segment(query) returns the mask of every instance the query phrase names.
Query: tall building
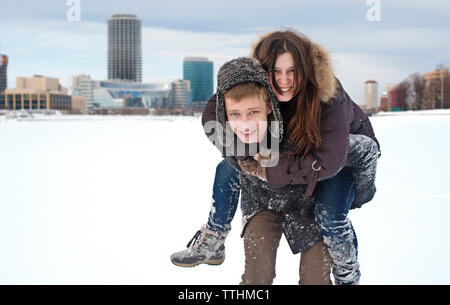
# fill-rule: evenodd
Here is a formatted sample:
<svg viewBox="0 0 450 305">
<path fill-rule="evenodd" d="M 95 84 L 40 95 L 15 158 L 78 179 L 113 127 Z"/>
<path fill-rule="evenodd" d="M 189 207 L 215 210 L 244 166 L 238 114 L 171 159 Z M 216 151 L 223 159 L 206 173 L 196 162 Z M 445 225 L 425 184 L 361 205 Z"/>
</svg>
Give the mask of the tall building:
<svg viewBox="0 0 450 305">
<path fill-rule="evenodd" d="M 192 97 L 191 96 L 190 81 L 188 80 L 176 80 L 171 83 L 170 100 L 170 104 L 176 108 L 181 109 L 187 108 L 191 107 L 191 102 Z"/>
<path fill-rule="evenodd" d="M 376 109 L 379 107 L 378 92 L 378 83 L 373 80 L 369 80 L 365 82 L 365 103 L 366 109 Z"/>
<path fill-rule="evenodd" d="M 7 87 L 7 74 L 8 58 L 6 55 L 0 54 L 0 93 L 5 91 Z"/>
<path fill-rule="evenodd" d="M 92 83 L 95 82 L 91 79 L 90 75 L 86 75 L 82 74 L 81 75 L 77 75 L 72 77 L 73 83 L 73 87 L 72 96 L 80 96 L 85 97 L 86 101 L 86 107 L 89 109 L 93 107 L 93 102 L 94 98 L 93 89 L 94 84 Z"/>
<path fill-rule="evenodd" d="M 426 72 L 423 75 L 423 79 L 427 81 L 428 80 L 434 79 L 438 79 L 440 80 L 445 78 L 450 72 L 450 70 L 446 69 L 437 69 L 437 70 Z"/>
<path fill-rule="evenodd" d="M 441 68 L 439 68 L 436 70 L 424 73 L 423 76 L 424 84 L 425 88 L 428 88 L 427 93 L 424 94 L 427 95 L 428 104 L 426 101 L 427 106 L 424 107 L 435 109 L 436 108 L 442 108 L 440 109 L 448 108 L 449 102 L 448 90 L 450 75 L 450 70 Z"/>
<path fill-rule="evenodd" d="M 380 100 L 380 110 L 385 112 L 389 111 L 389 105 L 388 100 L 389 102 L 388 93 L 389 92 L 383 92 L 381 97 Z"/>
<path fill-rule="evenodd" d="M 183 80 L 189 80 L 191 89 L 192 101 L 193 106 L 204 106 L 213 94 L 213 62 L 204 57 L 185 57 L 183 63 Z"/>
<path fill-rule="evenodd" d="M 108 79 L 123 80 L 142 82 L 142 62 L 141 39 L 141 21 L 136 15 L 124 14 L 114 14 L 111 19 L 108 20 Z"/>
<path fill-rule="evenodd" d="M 387 105 L 388 111 L 392 111 L 391 110 L 394 104 L 394 99 L 395 89 L 396 85 L 394 84 L 387 84 L 385 87 L 385 89 L 387 93 Z"/>
</svg>

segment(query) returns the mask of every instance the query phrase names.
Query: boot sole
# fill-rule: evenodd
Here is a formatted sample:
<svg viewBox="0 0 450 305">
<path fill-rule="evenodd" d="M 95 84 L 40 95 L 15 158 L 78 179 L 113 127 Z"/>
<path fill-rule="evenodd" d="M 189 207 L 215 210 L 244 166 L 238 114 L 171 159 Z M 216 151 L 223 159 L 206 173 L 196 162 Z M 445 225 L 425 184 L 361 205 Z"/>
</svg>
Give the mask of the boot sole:
<svg viewBox="0 0 450 305">
<path fill-rule="evenodd" d="M 172 262 L 174 265 L 182 267 L 194 267 L 201 264 L 215 265 L 219 265 L 223 263 L 225 258 L 218 260 L 213 260 L 197 262 L 188 264 L 184 263 L 181 263 L 173 261 Z"/>
</svg>

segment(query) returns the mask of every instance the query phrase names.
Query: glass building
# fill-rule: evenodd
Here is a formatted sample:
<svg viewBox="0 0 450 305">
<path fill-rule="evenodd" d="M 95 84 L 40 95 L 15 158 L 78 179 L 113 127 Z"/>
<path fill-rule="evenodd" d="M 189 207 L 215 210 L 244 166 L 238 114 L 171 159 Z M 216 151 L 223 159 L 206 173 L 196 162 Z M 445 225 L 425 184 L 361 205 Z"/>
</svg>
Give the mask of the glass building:
<svg viewBox="0 0 450 305">
<path fill-rule="evenodd" d="M 170 90 L 171 90 L 170 85 L 165 83 L 142 83 L 128 82 L 112 81 L 93 81 L 93 103 L 95 107 L 102 108 L 113 109 L 122 108 L 124 99 L 135 99 L 139 98 L 141 100 L 144 107 L 168 107 Z"/>
<path fill-rule="evenodd" d="M 183 79 L 190 81 L 192 104 L 199 106 L 204 106 L 213 94 L 213 62 L 204 57 L 185 57 L 183 63 Z"/>
<path fill-rule="evenodd" d="M 108 21 L 108 79 L 127 80 L 141 82 L 142 80 L 142 63 L 141 40 L 141 20 L 137 19 L 136 15 L 122 14 L 115 14 Z"/>
</svg>

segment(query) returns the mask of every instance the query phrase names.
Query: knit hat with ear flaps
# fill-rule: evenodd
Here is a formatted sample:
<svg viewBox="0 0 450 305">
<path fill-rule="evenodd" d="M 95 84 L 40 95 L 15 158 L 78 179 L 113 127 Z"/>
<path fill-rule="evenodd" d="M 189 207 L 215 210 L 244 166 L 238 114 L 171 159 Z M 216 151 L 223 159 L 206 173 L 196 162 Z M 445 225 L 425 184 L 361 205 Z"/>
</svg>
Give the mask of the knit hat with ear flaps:
<svg viewBox="0 0 450 305">
<path fill-rule="evenodd" d="M 266 89 L 272 105 L 272 113 L 268 115 L 268 125 L 271 136 L 279 141 L 281 141 L 283 134 L 283 123 L 279 107 L 279 103 L 269 83 L 268 74 L 257 59 L 248 57 L 240 57 L 225 63 L 219 70 L 217 78 L 217 92 L 216 115 L 216 119 L 219 128 L 216 130 L 225 130 L 226 116 L 224 94 L 233 87 L 239 84 L 247 82 L 255 82 L 263 85 Z M 219 133 L 221 138 L 223 135 Z"/>
</svg>

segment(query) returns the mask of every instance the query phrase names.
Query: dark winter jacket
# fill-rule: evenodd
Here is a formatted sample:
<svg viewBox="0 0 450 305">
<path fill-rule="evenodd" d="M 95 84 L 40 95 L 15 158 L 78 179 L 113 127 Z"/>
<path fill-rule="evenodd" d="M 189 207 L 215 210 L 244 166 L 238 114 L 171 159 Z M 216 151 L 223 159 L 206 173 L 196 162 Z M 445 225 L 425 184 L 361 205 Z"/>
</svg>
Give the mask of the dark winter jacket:
<svg viewBox="0 0 450 305">
<path fill-rule="evenodd" d="M 314 211 L 314 197 L 308 197 L 302 196 L 306 189 L 306 185 L 290 185 L 274 190 L 264 181 L 256 177 L 243 172 L 239 163 L 242 159 L 235 156 L 226 155 L 226 160 L 240 172 L 241 194 L 241 206 L 243 218 L 243 224 L 242 237 L 245 231 L 246 226 L 252 217 L 264 210 L 270 210 L 276 212 L 292 252 L 297 253 L 306 250 L 322 239 L 315 222 Z M 223 94 L 237 84 L 250 81 L 261 83 L 267 88 L 272 105 L 272 112 L 268 117 L 268 121 L 274 123 L 279 121 L 280 125 L 268 124 L 272 127 L 268 134 L 272 142 L 281 141 L 283 131 L 278 102 L 269 84 L 267 73 L 256 59 L 250 58 L 239 58 L 223 65 L 219 71 L 217 95 L 218 100 L 216 109 L 218 128 L 223 128 L 222 136 L 228 136 L 232 135 L 235 141 L 240 139 L 225 126 L 226 114 Z"/>
<path fill-rule="evenodd" d="M 324 180 L 333 177 L 346 165 L 349 149 L 349 133 L 365 135 L 376 142 L 379 151 L 379 144 L 367 115 L 350 98 L 334 75 L 332 65 L 327 51 L 313 42 L 313 52 L 315 76 L 319 87 L 319 96 L 322 103 L 321 126 L 321 134 L 322 142 L 318 149 L 309 153 L 303 158 L 299 155 L 281 155 L 277 166 L 266 168 L 267 184 L 274 189 L 288 185 L 299 184 L 308 184 L 306 195 L 311 196 L 318 181 Z M 206 122 L 216 120 L 216 96 L 213 96 L 207 104 L 203 113 L 202 122 L 204 126 Z M 375 190 L 373 185 L 370 189 L 372 194 L 359 194 L 365 188 L 357 186 L 355 203 L 359 206 L 372 198 Z M 216 143 L 215 130 L 211 129 L 204 129 L 211 142 Z M 286 120 L 282 125 L 288 126 Z"/>
</svg>

